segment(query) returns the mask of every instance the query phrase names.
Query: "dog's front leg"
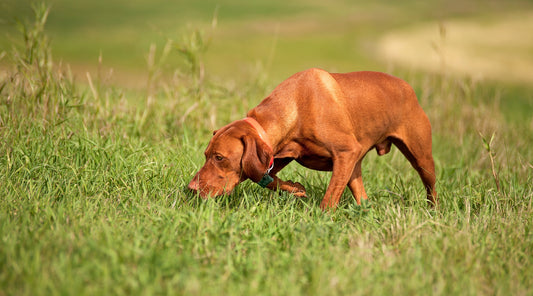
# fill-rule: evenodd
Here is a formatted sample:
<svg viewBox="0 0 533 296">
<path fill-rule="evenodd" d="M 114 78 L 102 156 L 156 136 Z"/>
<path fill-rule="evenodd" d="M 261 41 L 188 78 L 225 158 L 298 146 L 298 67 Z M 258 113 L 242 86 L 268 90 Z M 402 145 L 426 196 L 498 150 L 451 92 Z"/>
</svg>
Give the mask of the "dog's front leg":
<svg viewBox="0 0 533 296">
<path fill-rule="evenodd" d="M 351 177 L 349 181 L 348 186 L 352 193 L 352 194 L 356 200 L 357 204 L 360 205 L 362 200 L 366 200 L 369 198 L 368 197 L 364 188 L 362 176 L 362 171 L 361 167 L 362 159 L 357 162 Z"/>
<path fill-rule="evenodd" d="M 342 152 L 334 156 L 333 161 L 333 170 L 331 179 L 323 199 L 320 206 L 323 211 L 329 208 L 336 208 L 343 192 L 349 181 L 356 164 L 359 160 L 361 155 L 360 151 L 353 149 L 355 150 Z"/>
<path fill-rule="evenodd" d="M 273 178 L 273 181 L 265 187 L 274 191 L 279 190 L 285 191 L 294 195 L 298 197 L 307 197 L 305 189 L 303 185 L 297 182 L 288 181 L 284 181 L 279 178 L 274 174 L 276 174 L 293 160 L 292 158 L 284 158 L 280 159 L 275 159 L 274 166 L 269 175 Z"/>
<path fill-rule="evenodd" d="M 280 179 L 276 176 L 273 177 L 274 181 L 270 183 L 267 187 L 269 189 L 274 190 L 274 191 L 279 189 L 280 190 L 285 191 L 298 197 L 307 197 L 305 187 L 301 184 L 297 182 L 288 181 L 284 181 Z"/>
</svg>

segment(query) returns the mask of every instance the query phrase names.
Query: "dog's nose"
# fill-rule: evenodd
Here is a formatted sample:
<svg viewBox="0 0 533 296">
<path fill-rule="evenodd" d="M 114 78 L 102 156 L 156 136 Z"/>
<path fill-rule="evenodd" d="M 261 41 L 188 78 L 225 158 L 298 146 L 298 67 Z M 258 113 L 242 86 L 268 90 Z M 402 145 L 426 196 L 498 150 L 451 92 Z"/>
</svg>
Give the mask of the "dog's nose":
<svg viewBox="0 0 533 296">
<path fill-rule="evenodd" d="M 188 189 L 194 191 L 199 191 L 199 182 L 197 180 L 193 179 L 188 185 Z"/>
</svg>

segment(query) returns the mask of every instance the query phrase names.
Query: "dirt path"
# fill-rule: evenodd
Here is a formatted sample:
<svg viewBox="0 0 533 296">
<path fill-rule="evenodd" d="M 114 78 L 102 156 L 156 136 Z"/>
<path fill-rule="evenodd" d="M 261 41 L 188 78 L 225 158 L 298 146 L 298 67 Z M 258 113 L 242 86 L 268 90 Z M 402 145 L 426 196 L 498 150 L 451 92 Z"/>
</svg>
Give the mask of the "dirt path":
<svg viewBox="0 0 533 296">
<path fill-rule="evenodd" d="M 473 21 L 448 21 L 440 23 L 429 23 L 406 29 L 390 32 L 381 39 L 379 44 L 380 54 L 388 63 L 395 64 L 410 68 L 441 72 L 446 71 L 456 74 L 465 75 L 481 79 L 487 79 L 510 82 L 533 83 L 533 11 L 508 14 L 495 18 Z"/>
</svg>

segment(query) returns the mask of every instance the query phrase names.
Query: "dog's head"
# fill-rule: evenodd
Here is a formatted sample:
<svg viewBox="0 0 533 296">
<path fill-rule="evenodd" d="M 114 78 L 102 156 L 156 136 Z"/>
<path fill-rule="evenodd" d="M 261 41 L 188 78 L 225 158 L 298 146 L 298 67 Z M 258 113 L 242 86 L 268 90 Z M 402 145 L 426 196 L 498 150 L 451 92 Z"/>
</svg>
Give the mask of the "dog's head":
<svg viewBox="0 0 533 296">
<path fill-rule="evenodd" d="M 272 150 L 259 136 L 258 132 L 249 124 L 243 120 L 238 120 L 214 132 L 213 137 L 204 153 L 206 160 L 204 165 L 193 178 L 188 186 L 189 189 L 198 193 L 202 198 L 213 197 L 231 193 L 237 184 L 247 179 L 257 182 L 261 180 L 268 168 L 270 159 L 272 158 Z"/>
</svg>

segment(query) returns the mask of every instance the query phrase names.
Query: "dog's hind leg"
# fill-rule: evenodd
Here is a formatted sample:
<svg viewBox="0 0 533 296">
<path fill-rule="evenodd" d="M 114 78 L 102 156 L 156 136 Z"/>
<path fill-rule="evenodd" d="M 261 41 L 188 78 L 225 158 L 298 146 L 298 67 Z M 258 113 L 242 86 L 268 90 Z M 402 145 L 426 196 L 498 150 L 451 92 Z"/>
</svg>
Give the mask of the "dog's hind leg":
<svg viewBox="0 0 533 296">
<path fill-rule="evenodd" d="M 437 194 L 435 188 L 436 179 L 434 162 L 432 154 L 432 148 L 431 127 L 429 121 L 424 114 L 424 118 L 417 121 L 417 126 L 407 127 L 392 140 L 394 144 L 410 162 L 420 176 L 427 192 L 427 197 L 428 203 L 432 208 L 438 204 Z"/>
</svg>

